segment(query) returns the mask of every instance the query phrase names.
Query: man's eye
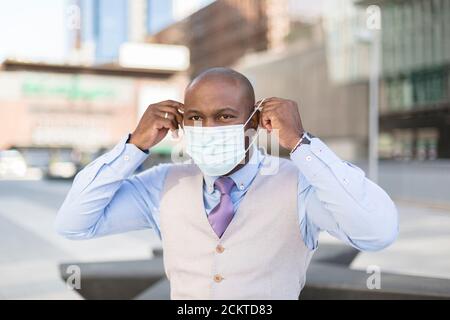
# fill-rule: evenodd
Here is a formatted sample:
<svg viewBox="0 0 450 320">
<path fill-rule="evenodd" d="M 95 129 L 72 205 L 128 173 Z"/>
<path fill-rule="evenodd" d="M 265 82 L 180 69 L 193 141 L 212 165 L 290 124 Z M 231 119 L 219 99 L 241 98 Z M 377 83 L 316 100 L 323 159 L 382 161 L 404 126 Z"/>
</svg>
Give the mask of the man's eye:
<svg viewBox="0 0 450 320">
<path fill-rule="evenodd" d="M 226 120 L 234 118 L 234 116 L 230 115 L 223 115 L 219 116 L 219 119 L 224 120 Z"/>
<path fill-rule="evenodd" d="M 191 120 L 196 121 L 200 121 L 201 120 L 200 116 L 194 115 L 196 116 L 192 116 L 188 119 Z"/>
</svg>

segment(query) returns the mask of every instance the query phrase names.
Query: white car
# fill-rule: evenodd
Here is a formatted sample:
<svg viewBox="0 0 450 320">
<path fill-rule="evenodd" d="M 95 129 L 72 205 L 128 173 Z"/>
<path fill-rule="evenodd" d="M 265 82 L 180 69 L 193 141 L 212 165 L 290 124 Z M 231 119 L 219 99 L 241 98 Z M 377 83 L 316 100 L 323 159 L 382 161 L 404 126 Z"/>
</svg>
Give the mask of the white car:
<svg viewBox="0 0 450 320">
<path fill-rule="evenodd" d="M 72 178 L 76 175 L 77 171 L 77 167 L 73 162 L 67 161 L 52 161 L 49 165 L 47 175 L 48 178 L 60 178 L 67 179 Z"/>
<path fill-rule="evenodd" d="M 23 178 L 27 173 L 27 165 L 25 160 L 19 151 L 13 149 L 11 150 L 0 151 L 0 178 Z"/>
</svg>

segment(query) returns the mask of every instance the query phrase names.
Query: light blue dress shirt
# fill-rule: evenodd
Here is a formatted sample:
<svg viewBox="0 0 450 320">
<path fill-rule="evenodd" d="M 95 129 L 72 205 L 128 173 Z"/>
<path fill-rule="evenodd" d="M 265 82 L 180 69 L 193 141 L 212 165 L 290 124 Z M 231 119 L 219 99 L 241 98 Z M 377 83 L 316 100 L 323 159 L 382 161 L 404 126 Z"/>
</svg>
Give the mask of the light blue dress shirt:
<svg viewBox="0 0 450 320">
<path fill-rule="evenodd" d="M 395 205 L 385 191 L 367 178 L 362 170 L 348 162 L 341 160 L 318 138 L 312 138 L 310 144 L 301 145 L 291 156 L 291 160 L 299 168 L 298 185 L 298 211 L 301 233 L 307 247 L 314 251 L 318 245 L 319 232 L 325 231 L 357 249 L 371 251 L 383 249 L 394 241 L 398 233 L 398 215 Z M 135 171 L 150 154 L 142 151 L 132 144 L 126 143 L 128 136 L 125 136 L 112 150 L 101 156 L 80 171 L 75 178 L 71 189 L 58 213 L 55 223 L 57 231 L 64 236 L 71 239 L 85 239 L 147 228 L 152 228 L 160 238 L 160 199 L 167 171 L 173 164 L 161 164 L 135 175 Z M 231 197 L 236 210 L 259 170 L 264 154 L 255 148 L 250 162 L 230 176 L 236 184 L 231 193 Z M 214 188 L 215 177 L 204 177 L 203 195 L 206 215 L 220 202 L 220 192 Z"/>
</svg>

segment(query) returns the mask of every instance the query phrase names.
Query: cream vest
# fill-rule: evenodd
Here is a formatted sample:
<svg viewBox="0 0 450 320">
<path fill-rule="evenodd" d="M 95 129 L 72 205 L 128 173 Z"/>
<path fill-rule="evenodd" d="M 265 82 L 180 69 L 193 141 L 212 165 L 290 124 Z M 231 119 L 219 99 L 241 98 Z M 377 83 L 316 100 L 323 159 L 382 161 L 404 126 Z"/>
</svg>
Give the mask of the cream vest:
<svg viewBox="0 0 450 320">
<path fill-rule="evenodd" d="M 185 164 L 172 166 L 168 171 L 161 200 L 160 224 L 164 256 L 165 273 L 170 281 L 172 299 L 298 299 L 299 294 L 305 283 L 305 274 L 313 252 L 305 246 L 300 230 L 297 208 L 297 198 L 298 170 L 290 161 L 266 156 L 264 160 L 264 167 L 269 166 L 274 161 L 279 161 L 279 173 L 272 175 L 265 175 L 260 171 L 244 196 L 234 217 L 220 240 L 208 222 L 203 201 L 203 177 L 197 166 Z"/>
</svg>

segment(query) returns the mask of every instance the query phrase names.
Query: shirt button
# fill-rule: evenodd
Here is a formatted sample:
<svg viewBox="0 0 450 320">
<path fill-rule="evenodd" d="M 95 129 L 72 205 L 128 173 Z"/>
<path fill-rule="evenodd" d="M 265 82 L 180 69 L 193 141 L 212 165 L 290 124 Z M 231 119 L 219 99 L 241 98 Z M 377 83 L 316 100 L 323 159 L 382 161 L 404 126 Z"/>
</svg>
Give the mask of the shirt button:
<svg viewBox="0 0 450 320">
<path fill-rule="evenodd" d="M 214 278 L 213 278 L 216 283 L 220 283 L 223 279 L 223 277 L 219 274 L 214 275 Z"/>
<path fill-rule="evenodd" d="M 245 189 L 243 188 L 245 188 L 243 184 L 241 184 L 240 183 L 239 188 L 241 191 Z"/>
<path fill-rule="evenodd" d="M 312 159 L 312 157 L 310 156 L 306 156 L 305 160 L 306 158 L 306 161 L 311 161 Z"/>
<path fill-rule="evenodd" d="M 218 253 L 222 253 L 224 252 L 224 248 L 223 246 L 219 244 L 219 245 L 216 246 L 216 252 Z"/>
<path fill-rule="evenodd" d="M 344 184 L 348 184 L 348 181 L 345 177 L 343 180 Z"/>
<path fill-rule="evenodd" d="M 127 155 L 125 155 L 124 158 L 125 161 L 129 161 L 129 156 Z"/>
</svg>

